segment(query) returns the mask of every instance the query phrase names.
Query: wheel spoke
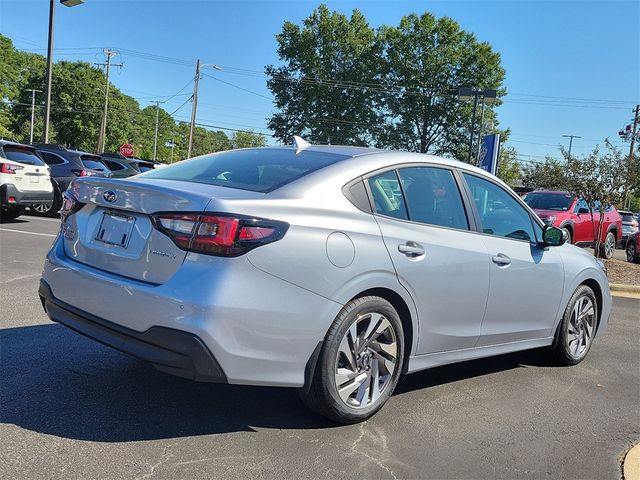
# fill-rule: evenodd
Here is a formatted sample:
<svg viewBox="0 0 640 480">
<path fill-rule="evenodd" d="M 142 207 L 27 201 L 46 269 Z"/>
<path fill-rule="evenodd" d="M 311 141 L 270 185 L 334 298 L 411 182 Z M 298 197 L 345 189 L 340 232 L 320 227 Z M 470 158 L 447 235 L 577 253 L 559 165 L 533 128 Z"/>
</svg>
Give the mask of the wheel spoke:
<svg viewBox="0 0 640 480">
<path fill-rule="evenodd" d="M 346 385 L 341 386 L 343 387 L 338 387 L 338 391 L 339 395 L 344 402 L 347 403 L 349 398 L 353 392 L 360 388 L 365 380 L 367 380 L 367 374 L 363 373 L 355 377 L 351 382 Z"/>
<path fill-rule="evenodd" d="M 351 371 L 356 371 L 356 361 L 355 356 L 353 352 L 349 343 L 349 340 L 346 334 L 343 338 L 339 348 L 339 356 L 338 361 L 340 358 L 340 354 L 342 354 L 342 358 L 347 362 L 348 362 L 348 366 Z"/>
<path fill-rule="evenodd" d="M 359 405 L 362 407 L 366 406 L 369 402 L 370 380 L 370 376 L 369 372 L 367 372 L 362 374 L 364 377 L 363 381 L 360 384 L 355 398 Z"/>
<path fill-rule="evenodd" d="M 370 376 L 371 380 L 371 403 L 373 403 L 378 399 L 380 395 L 379 374 L 379 361 L 374 359 L 374 360 L 371 366 Z"/>
<path fill-rule="evenodd" d="M 375 329 L 367 336 L 365 336 L 365 340 L 363 344 L 363 349 L 370 345 L 371 343 L 376 341 L 379 336 L 384 333 L 387 329 L 391 327 L 390 322 L 385 318 L 381 316 L 380 320 L 377 324 Z"/>
</svg>

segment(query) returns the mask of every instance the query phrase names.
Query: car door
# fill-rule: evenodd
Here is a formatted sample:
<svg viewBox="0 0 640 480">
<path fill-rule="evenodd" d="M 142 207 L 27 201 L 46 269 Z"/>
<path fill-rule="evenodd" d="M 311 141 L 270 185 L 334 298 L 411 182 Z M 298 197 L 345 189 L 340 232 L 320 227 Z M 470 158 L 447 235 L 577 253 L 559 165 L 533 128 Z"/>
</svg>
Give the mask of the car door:
<svg viewBox="0 0 640 480">
<path fill-rule="evenodd" d="M 474 347 L 479 337 L 488 292 L 489 260 L 486 248 L 479 238 L 470 234 L 470 225 L 453 169 L 417 166 L 390 170 L 370 176 L 366 181 L 375 215 L 400 282 L 410 293 L 415 302 L 419 317 L 419 331 L 416 354 L 422 354 Z"/>
<path fill-rule="evenodd" d="M 588 213 L 584 213 L 585 208 L 588 212 L 589 208 L 588 205 L 584 199 L 579 198 L 576 203 L 574 210 L 574 237 L 573 242 L 592 242 L 594 237 L 593 230 L 593 226 L 591 220 L 591 215 Z M 594 212 L 594 216 L 600 215 L 598 213 Z M 581 208 L 583 213 L 580 213 Z"/>
<path fill-rule="evenodd" d="M 554 247 L 543 248 L 537 243 L 541 238 L 541 227 L 516 197 L 501 186 L 484 177 L 465 172 L 463 176 L 466 181 L 474 204 L 477 222 L 483 235 L 479 236 L 487 248 L 490 258 L 490 287 L 486 310 L 481 329 L 480 346 L 543 338 L 553 335 L 552 330 L 558 315 L 564 284 L 564 271 L 561 256 Z"/>
</svg>

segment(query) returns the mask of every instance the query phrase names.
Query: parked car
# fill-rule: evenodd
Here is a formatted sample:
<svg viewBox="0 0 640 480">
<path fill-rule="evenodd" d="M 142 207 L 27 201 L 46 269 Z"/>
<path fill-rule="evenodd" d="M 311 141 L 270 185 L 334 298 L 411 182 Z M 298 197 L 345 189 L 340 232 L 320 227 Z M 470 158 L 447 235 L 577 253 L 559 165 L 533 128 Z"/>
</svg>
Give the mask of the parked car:
<svg viewBox="0 0 640 480">
<path fill-rule="evenodd" d="M 485 171 L 463 163 L 422 154 L 337 146 L 312 146 L 298 139 L 294 147 L 271 147 L 221 152 L 192 159 L 127 179 L 77 178 L 65 195 L 60 233 L 47 255 L 39 291 L 47 316 L 90 338 L 149 361 L 162 371 L 196 380 L 240 384 L 297 387 L 304 402 L 314 410 L 340 423 L 354 423 L 372 416 L 389 399 L 402 373 L 409 373 L 444 364 L 546 346 L 561 365 L 575 365 L 585 358 L 595 336 L 604 333 L 612 306 L 604 265 L 590 254 L 565 243 L 564 230 L 543 223 L 509 187 Z"/>
<path fill-rule="evenodd" d="M 49 169 L 32 147 L 14 142 L 0 140 L 0 218 L 5 219 L 14 219 L 22 215 L 27 207 L 37 203 L 50 204 L 53 200 L 53 187 L 49 173 Z"/>
<path fill-rule="evenodd" d="M 114 178 L 127 178 L 141 173 L 137 162 L 122 155 L 117 153 L 101 153 L 100 156 L 102 160 L 112 172 Z"/>
<path fill-rule="evenodd" d="M 531 207 L 545 224 L 556 226 L 564 230 L 569 238 L 566 242 L 581 246 L 593 245 L 595 240 L 594 229 L 594 222 L 597 228 L 601 214 L 595 211 L 592 220 L 587 203 L 583 199 L 572 195 L 567 192 L 538 190 L 528 193 L 523 197 L 525 202 Z M 611 206 L 606 209 L 601 234 L 601 255 L 608 259 L 613 256 L 616 246 L 621 241 L 622 233 L 622 220 L 615 207 Z"/>
<path fill-rule="evenodd" d="M 627 240 L 626 247 L 626 253 L 627 261 L 633 263 L 640 263 L 640 232 L 637 232 L 630 235 Z"/>
<path fill-rule="evenodd" d="M 62 204 L 62 195 L 72 181 L 77 178 L 88 176 L 111 177 L 112 173 L 101 160 L 100 156 L 82 151 L 68 149 L 60 145 L 48 144 L 34 144 L 35 148 L 46 164 L 50 167 L 52 180 L 54 187 L 54 198 L 53 203 L 34 204 L 31 208 L 33 214 L 45 216 L 56 216 Z"/>
<path fill-rule="evenodd" d="M 621 245 L 623 249 L 626 246 L 628 237 L 637 232 L 640 231 L 640 223 L 638 218 L 633 212 L 627 211 L 619 211 L 622 221 L 622 228 Z"/>
</svg>

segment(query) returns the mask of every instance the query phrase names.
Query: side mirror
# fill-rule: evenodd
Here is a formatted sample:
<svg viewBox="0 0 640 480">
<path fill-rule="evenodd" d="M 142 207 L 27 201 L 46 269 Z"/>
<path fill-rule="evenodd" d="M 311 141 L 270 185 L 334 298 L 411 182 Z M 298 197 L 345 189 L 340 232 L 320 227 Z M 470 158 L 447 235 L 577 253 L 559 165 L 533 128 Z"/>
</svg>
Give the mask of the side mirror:
<svg viewBox="0 0 640 480">
<path fill-rule="evenodd" d="M 568 237 L 567 232 L 563 229 L 558 228 L 550 225 L 545 225 L 542 232 L 543 242 L 544 246 L 561 246 L 567 241 Z"/>
<path fill-rule="evenodd" d="M 588 214 L 590 213 L 588 208 L 580 207 L 582 208 L 579 208 L 577 213 L 580 214 Z"/>
</svg>

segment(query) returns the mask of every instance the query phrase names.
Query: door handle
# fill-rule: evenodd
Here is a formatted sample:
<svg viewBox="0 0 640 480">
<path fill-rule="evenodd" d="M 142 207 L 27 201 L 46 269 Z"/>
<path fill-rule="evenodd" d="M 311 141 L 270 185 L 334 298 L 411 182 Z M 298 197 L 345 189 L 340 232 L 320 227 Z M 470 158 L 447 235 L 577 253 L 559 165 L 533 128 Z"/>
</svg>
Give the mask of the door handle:
<svg viewBox="0 0 640 480">
<path fill-rule="evenodd" d="M 404 244 L 398 245 L 398 251 L 404 254 L 409 257 L 416 257 L 424 255 L 425 251 L 423 247 L 415 242 L 409 241 Z"/>
<path fill-rule="evenodd" d="M 507 255 L 500 253 L 492 257 L 492 262 L 499 266 L 507 266 L 511 264 L 511 260 Z"/>
</svg>

